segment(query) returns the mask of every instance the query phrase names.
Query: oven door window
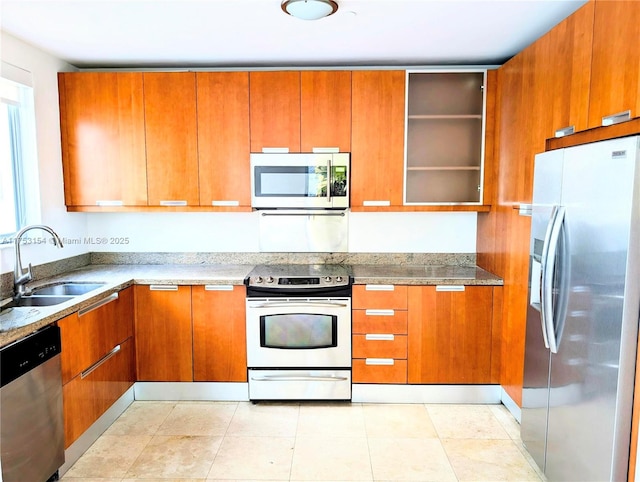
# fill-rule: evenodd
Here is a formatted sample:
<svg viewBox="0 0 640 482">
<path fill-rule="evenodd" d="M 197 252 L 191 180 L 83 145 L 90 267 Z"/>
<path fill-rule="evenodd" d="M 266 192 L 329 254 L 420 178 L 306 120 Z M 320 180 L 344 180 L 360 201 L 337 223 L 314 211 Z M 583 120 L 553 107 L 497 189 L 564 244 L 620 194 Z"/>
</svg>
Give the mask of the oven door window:
<svg viewBox="0 0 640 482">
<path fill-rule="evenodd" d="M 260 347 L 284 349 L 317 349 L 337 347 L 337 316 L 320 314 L 277 314 L 260 316 Z"/>
<path fill-rule="evenodd" d="M 326 197 L 327 193 L 327 166 L 255 166 L 255 196 L 260 197 Z"/>
</svg>

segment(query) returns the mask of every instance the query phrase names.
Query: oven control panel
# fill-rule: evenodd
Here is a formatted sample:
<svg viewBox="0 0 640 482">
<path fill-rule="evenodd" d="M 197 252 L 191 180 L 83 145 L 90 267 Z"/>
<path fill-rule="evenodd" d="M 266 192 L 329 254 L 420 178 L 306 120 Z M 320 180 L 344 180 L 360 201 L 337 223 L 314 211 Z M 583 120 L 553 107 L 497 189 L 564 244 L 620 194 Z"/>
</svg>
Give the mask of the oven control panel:
<svg viewBox="0 0 640 482">
<path fill-rule="evenodd" d="M 349 276 L 313 276 L 309 277 L 301 276 L 251 276 L 248 280 L 248 286 L 263 287 L 267 287 L 276 289 L 281 288 L 298 288 L 302 289 L 341 286 L 350 286 L 350 281 Z"/>
</svg>

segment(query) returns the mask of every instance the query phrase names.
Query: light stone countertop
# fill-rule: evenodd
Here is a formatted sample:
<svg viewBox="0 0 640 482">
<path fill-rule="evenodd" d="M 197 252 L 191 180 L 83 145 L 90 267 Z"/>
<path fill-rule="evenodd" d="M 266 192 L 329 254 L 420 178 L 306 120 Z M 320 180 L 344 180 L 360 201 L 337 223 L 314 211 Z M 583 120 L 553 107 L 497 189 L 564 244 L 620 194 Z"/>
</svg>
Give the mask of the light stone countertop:
<svg viewBox="0 0 640 482">
<path fill-rule="evenodd" d="M 69 301 L 53 306 L 11 308 L 0 313 L 0 346 L 5 346 L 41 328 L 90 305 L 111 294 L 134 284 L 168 284 L 191 285 L 217 284 L 242 285 L 245 278 L 255 265 L 215 264 L 111 265 L 90 265 L 30 284 L 31 288 L 68 281 L 85 282 L 102 282 L 103 286 L 84 295 L 78 296 Z M 480 268 L 473 266 L 435 265 L 348 265 L 356 284 L 459 285 L 502 285 L 502 279 Z"/>
</svg>

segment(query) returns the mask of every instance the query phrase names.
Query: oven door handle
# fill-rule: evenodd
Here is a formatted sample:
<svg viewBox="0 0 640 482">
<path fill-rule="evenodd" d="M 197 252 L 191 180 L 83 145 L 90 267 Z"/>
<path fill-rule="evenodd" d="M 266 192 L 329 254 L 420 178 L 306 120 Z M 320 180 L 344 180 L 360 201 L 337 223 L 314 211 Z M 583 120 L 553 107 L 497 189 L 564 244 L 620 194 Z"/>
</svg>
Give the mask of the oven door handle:
<svg viewBox="0 0 640 482">
<path fill-rule="evenodd" d="M 338 376 L 303 376 L 281 375 L 270 375 L 268 376 L 252 376 L 250 380 L 259 381 L 320 381 L 335 382 L 348 380 L 348 377 Z"/>
<path fill-rule="evenodd" d="M 251 308 L 273 308 L 271 307 L 280 308 L 289 308 L 320 307 L 348 307 L 348 304 L 343 303 L 331 302 L 268 302 L 255 305 L 250 305 Z"/>
</svg>

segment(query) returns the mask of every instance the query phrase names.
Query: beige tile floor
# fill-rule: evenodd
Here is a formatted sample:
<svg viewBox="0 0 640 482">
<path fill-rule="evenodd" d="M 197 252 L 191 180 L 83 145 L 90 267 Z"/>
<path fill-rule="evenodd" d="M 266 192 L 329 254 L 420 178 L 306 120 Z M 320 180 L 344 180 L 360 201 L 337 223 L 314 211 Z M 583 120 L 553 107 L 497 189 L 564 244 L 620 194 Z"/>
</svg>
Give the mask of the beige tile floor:
<svg viewBox="0 0 640 482">
<path fill-rule="evenodd" d="M 68 482 L 131 482 L 144 479 L 148 482 L 237 481 L 453 481 L 543 481 L 523 448 L 519 435 L 519 425 L 502 405 L 472 405 L 305 403 L 195 402 L 134 402 L 70 469 L 62 479 Z"/>
</svg>

